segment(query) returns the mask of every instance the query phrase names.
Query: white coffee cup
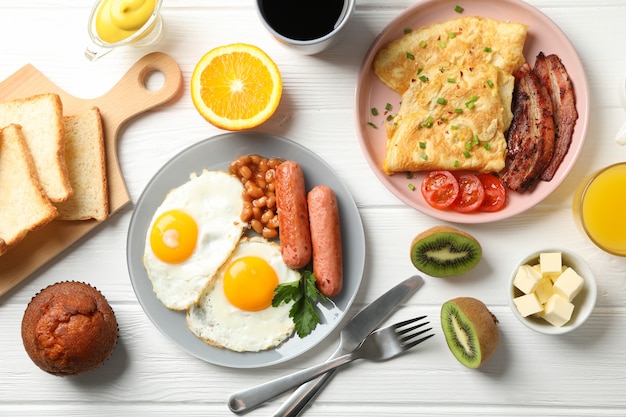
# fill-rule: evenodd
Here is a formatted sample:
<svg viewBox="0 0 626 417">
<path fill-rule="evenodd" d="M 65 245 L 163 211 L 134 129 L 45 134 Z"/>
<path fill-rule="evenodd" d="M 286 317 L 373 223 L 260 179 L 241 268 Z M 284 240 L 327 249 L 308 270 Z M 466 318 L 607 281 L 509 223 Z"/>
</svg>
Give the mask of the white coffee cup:
<svg viewBox="0 0 626 417">
<path fill-rule="evenodd" d="M 287 47 L 301 54 L 310 55 L 316 54 L 328 48 L 337 42 L 344 34 L 354 10 L 356 0 L 256 0 L 257 14 L 268 31 L 281 43 Z"/>
</svg>

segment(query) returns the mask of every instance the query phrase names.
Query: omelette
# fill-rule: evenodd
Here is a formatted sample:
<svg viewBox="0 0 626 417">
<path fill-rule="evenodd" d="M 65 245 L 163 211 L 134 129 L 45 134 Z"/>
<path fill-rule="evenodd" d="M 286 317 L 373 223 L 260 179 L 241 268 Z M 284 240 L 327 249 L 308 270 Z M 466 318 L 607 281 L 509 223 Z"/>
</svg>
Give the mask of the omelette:
<svg viewBox="0 0 626 417">
<path fill-rule="evenodd" d="M 519 23 L 507 22 L 476 16 L 467 16 L 453 19 L 412 30 L 387 45 L 376 54 L 373 65 L 375 74 L 389 87 L 401 94 L 405 92 L 411 81 L 416 76 L 418 69 L 443 64 L 457 64 L 469 67 L 481 62 L 489 63 L 511 74 L 525 62 L 523 51 L 528 29 L 526 25 Z"/>
<path fill-rule="evenodd" d="M 511 102 L 515 78 L 494 65 L 481 63 L 471 67 L 452 65 L 444 68 L 438 65 L 422 70 L 403 95 L 399 112 L 387 126 L 386 155 L 382 166 L 386 173 L 440 169 L 459 170 L 463 169 L 484 172 L 495 172 L 504 169 L 507 145 L 504 133 L 512 121 Z"/>
<path fill-rule="evenodd" d="M 383 171 L 389 175 L 398 172 L 441 169 L 452 170 L 469 170 L 481 172 L 497 172 L 504 168 L 507 150 L 505 134 L 512 120 L 511 104 L 514 85 L 513 73 L 525 62 L 523 51 L 528 27 L 520 23 L 503 22 L 488 18 L 471 16 L 457 18 L 423 27 L 406 33 L 379 50 L 374 59 L 373 70 L 379 79 L 402 96 L 399 113 L 387 125 L 386 154 L 383 163 Z"/>
</svg>

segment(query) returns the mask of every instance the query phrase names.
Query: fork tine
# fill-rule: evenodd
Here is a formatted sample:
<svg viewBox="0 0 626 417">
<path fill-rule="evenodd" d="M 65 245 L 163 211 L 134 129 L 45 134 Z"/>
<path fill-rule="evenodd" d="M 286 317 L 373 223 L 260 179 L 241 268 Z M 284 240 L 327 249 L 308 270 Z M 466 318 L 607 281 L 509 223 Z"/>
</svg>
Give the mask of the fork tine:
<svg viewBox="0 0 626 417">
<path fill-rule="evenodd" d="M 406 320 L 405 321 L 399 322 L 393 325 L 393 328 L 397 330 L 407 325 L 423 319 L 427 317 L 428 316 L 425 315 L 421 316 Z"/>
<path fill-rule="evenodd" d="M 431 328 L 424 329 L 418 332 L 413 333 L 406 335 L 405 335 L 401 338 L 397 339 L 403 344 L 410 342 L 413 339 L 431 330 L 432 330 L 432 326 Z"/>
<path fill-rule="evenodd" d="M 430 338 L 434 336 L 434 333 L 432 333 L 428 335 L 412 342 L 407 344 L 403 344 L 403 347 L 402 345 L 403 350 L 408 350 L 417 345 Z M 422 332 L 420 332 L 420 334 L 427 331 L 432 329 L 427 329 Z"/>
<path fill-rule="evenodd" d="M 416 329 L 424 326 L 431 323 L 428 320 L 427 322 L 423 322 L 418 324 L 414 326 L 409 328 L 397 329 L 396 332 L 399 335 L 403 335 Z"/>
</svg>

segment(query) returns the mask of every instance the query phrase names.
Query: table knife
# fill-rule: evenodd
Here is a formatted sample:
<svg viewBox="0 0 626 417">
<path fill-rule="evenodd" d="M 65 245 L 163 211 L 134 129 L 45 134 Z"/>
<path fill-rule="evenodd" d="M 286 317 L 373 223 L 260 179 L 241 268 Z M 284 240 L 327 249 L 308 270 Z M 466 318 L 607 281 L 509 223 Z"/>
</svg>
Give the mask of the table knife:
<svg viewBox="0 0 626 417">
<path fill-rule="evenodd" d="M 368 335 L 389 317 L 397 307 L 415 293 L 423 284 L 423 279 L 418 276 L 412 276 L 392 288 L 354 316 L 341 332 L 340 337 L 341 341 L 339 347 L 329 359 L 332 359 L 355 349 L 362 341 Z M 295 391 L 273 415 L 273 417 L 297 417 L 307 405 L 319 392 L 336 372 L 331 371 L 303 385 Z"/>
</svg>

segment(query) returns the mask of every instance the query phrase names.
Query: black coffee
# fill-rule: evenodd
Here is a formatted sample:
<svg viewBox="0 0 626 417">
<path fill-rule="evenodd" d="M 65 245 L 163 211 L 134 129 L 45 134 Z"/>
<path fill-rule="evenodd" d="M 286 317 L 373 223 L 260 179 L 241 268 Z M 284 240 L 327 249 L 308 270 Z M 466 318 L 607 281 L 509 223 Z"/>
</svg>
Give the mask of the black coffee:
<svg viewBox="0 0 626 417">
<path fill-rule="evenodd" d="M 337 23 L 343 9 L 345 0 L 260 0 L 260 5 L 261 11 L 265 19 L 274 30 L 285 37 L 296 40 L 310 40 L 319 38 L 324 36 L 331 32 Z"/>
</svg>

